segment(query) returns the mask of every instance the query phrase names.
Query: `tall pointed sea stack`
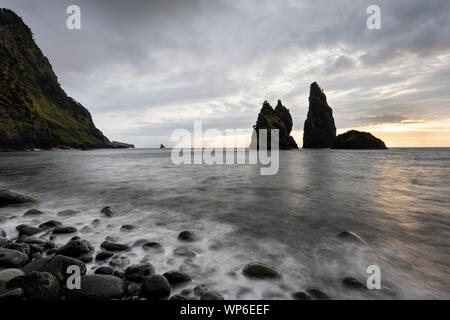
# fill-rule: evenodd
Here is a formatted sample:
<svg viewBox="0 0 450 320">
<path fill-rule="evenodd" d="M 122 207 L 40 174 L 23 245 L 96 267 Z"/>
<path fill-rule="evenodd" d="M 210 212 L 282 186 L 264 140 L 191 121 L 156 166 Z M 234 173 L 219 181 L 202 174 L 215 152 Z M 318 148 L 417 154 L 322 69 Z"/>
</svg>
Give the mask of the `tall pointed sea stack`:
<svg viewBox="0 0 450 320">
<path fill-rule="evenodd" d="M 310 87 L 309 108 L 307 118 L 304 125 L 303 148 L 328 148 L 332 147 L 336 134 L 336 128 L 333 116 L 333 111 L 328 105 L 326 96 L 323 91 L 315 81 Z"/>
<path fill-rule="evenodd" d="M 267 129 L 267 145 L 270 149 L 270 129 L 279 129 L 279 149 L 298 149 L 297 143 L 290 134 L 292 130 L 293 124 L 292 118 L 288 109 L 282 105 L 281 100 L 279 100 L 275 109 L 266 101 L 264 102 L 261 110 L 258 116 L 256 124 L 253 127 L 255 131 L 252 137 L 250 148 L 256 149 L 260 147 L 256 138 L 259 137 L 259 129 Z"/>
</svg>

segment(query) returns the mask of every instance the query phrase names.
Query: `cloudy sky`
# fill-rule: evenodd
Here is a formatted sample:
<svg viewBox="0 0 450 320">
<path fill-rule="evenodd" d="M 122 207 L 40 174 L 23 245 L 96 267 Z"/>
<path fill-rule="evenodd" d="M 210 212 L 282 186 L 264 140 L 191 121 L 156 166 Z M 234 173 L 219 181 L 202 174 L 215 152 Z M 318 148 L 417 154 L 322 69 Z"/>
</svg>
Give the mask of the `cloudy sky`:
<svg viewBox="0 0 450 320">
<path fill-rule="evenodd" d="M 162 143 L 171 146 L 171 132 L 178 128 L 192 129 L 194 120 L 202 120 L 204 128 L 235 129 L 235 135 L 248 136 L 264 99 L 275 105 L 278 98 L 290 109 L 294 121 L 294 137 L 301 146 L 303 124 L 307 114 L 309 86 L 315 80 L 323 88 L 333 109 L 339 134 L 351 128 L 370 131 L 387 142 L 387 146 L 450 146 L 450 1 L 446 0 L 342 0 L 336 1 L 276 0 L 146 0 L 70 0 L 0 0 L 0 6 L 15 10 L 32 29 L 38 44 L 52 64 L 60 82 L 67 93 L 89 109 L 97 126 L 111 139 L 133 143 L 140 147 L 155 147 Z M 75 3 L 81 7 L 81 30 L 67 30 L 66 25 L 66 7 Z M 381 30 L 368 30 L 366 8 L 373 3 L 381 8 Z"/>
</svg>

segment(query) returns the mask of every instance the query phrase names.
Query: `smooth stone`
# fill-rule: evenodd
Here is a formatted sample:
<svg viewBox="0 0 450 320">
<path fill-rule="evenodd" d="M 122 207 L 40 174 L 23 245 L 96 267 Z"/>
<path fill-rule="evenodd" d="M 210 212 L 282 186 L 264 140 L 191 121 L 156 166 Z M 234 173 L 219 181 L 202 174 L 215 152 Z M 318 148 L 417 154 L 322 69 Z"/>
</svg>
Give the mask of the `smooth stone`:
<svg viewBox="0 0 450 320">
<path fill-rule="evenodd" d="M 167 279 L 171 285 L 177 285 L 182 283 L 186 283 L 192 281 L 192 278 L 186 273 L 173 270 L 175 271 L 169 271 L 163 274 L 163 276 L 167 278 Z"/>
<path fill-rule="evenodd" d="M 0 300 L 16 300 L 21 299 L 24 294 L 24 290 L 21 288 L 17 288 L 4 292 L 5 293 L 0 293 Z"/>
<path fill-rule="evenodd" d="M 352 277 L 345 277 L 342 281 L 342 282 L 344 286 L 352 289 L 363 290 L 368 290 L 367 286 L 357 279 Z"/>
<path fill-rule="evenodd" d="M 39 225 L 39 228 L 46 229 L 51 229 L 60 226 L 62 226 L 62 223 L 58 221 L 54 220 L 50 220 L 46 222 Z"/>
<path fill-rule="evenodd" d="M 64 246 L 60 248 L 57 252 L 57 254 L 66 256 L 76 258 L 84 254 L 89 253 L 93 250 L 93 248 L 88 241 L 84 240 L 71 240 Z"/>
<path fill-rule="evenodd" d="M 35 244 L 29 244 L 30 252 L 31 256 L 32 255 L 36 253 L 41 253 L 45 251 L 43 250 L 45 250 L 43 246 Z"/>
<path fill-rule="evenodd" d="M 153 251 L 159 253 L 165 252 L 161 244 L 157 242 L 146 242 L 142 244 L 142 248 L 146 251 Z"/>
<path fill-rule="evenodd" d="M 108 206 L 103 208 L 102 207 L 101 212 L 102 214 L 108 217 L 112 217 L 116 215 L 116 212 L 111 209 L 112 208 Z"/>
<path fill-rule="evenodd" d="M 117 268 L 124 268 L 131 264 L 131 260 L 128 257 L 124 256 L 115 256 L 117 257 L 113 257 L 109 263 L 109 265 L 110 265 Z"/>
<path fill-rule="evenodd" d="M 24 276 L 25 274 L 22 270 L 13 268 L 9 268 L 11 269 L 5 269 L 0 271 L 0 281 L 4 281 L 6 282 L 16 277 L 20 276 Z"/>
<path fill-rule="evenodd" d="M 128 231 L 134 230 L 136 227 L 132 225 L 122 225 L 120 229 L 120 230 L 125 232 Z"/>
<path fill-rule="evenodd" d="M 210 291 L 209 290 L 204 284 L 200 284 L 194 287 L 194 294 L 198 296 L 200 296 Z M 185 290 L 183 290 L 182 293 L 182 295 L 184 291 L 185 293 Z"/>
<path fill-rule="evenodd" d="M 209 291 L 204 293 L 200 296 L 200 300 L 224 300 L 224 297 L 218 293 L 214 291 Z"/>
<path fill-rule="evenodd" d="M 47 241 L 44 239 L 36 237 L 21 237 L 15 242 L 17 243 L 34 244 L 40 245 L 44 245 Z"/>
<path fill-rule="evenodd" d="M 82 212 L 77 210 L 67 209 L 69 210 L 65 210 L 57 213 L 58 216 L 68 217 L 80 214 Z"/>
<path fill-rule="evenodd" d="M 123 297 L 126 292 L 127 288 L 126 283 L 121 279 L 117 277 L 110 275 L 92 274 L 94 275 L 86 275 L 81 278 L 81 289 L 77 290 L 69 290 L 67 293 L 67 300 L 104 300 L 119 299 Z"/>
<path fill-rule="evenodd" d="M 251 262 L 245 266 L 243 270 L 243 274 L 248 277 L 262 279 L 278 279 L 282 278 L 282 276 L 281 272 L 274 267 L 260 262 Z"/>
<path fill-rule="evenodd" d="M 30 245 L 25 243 L 12 243 L 9 245 L 9 249 L 17 250 L 18 251 L 28 256 L 30 254 L 31 250 Z"/>
<path fill-rule="evenodd" d="M 167 279 L 161 275 L 156 274 L 146 278 L 143 283 L 140 292 L 141 296 L 150 299 L 162 299 L 167 298 L 170 294 L 170 285 Z"/>
<path fill-rule="evenodd" d="M 87 270 L 86 265 L 81 261 L 77 259 L 70 257 L 61 255 L 57 255 L 53 257 L 45 257 L 29 264 L 24 267 L 24 272 L 27 273 L 34 271 L 44 271 L 52 273 L 58 280 L 62 282 L 70 276 L 67 272 L 67 268 L 74 265 L 79 267 L 81 275 L 86 274 Z"/>
<path fill-rule="evenodd" d="M 196 234 L 191 231 L 183 231 L 178 235 L 178 239 L 182 241 L 186 241 L 190 242 L 198 240 L 198 236 L 197 238 Z"/>
<path fill-rule="evenodd" d="M 175 294 L 177 295 L 171 296 L 169 300 L 189 300 L 188 297 L 185 296 L 180 294 Z"/>
<path fill-rule="evenodd" d="M 7 237 L 7 235 L 6 231 L 2 228 L 0 228 L 0 236 L 3 237 Z"/>
<path fill-rule="evenodd" d="M 77 232 L 77 229 L 75 227 L 67 226 L 58 226 L 53 230 L 53 234 L 66 234 L 73 233 Z"/>
<path fill-rule="evenodd" d="M 351 231 L 343 231 L 337 235 L 337 237 L 345 241 L 351 242 L 357 244 L 363 245 L 365 246 L 369 246 L 367 242 L 364 240 L 357 234 Z"/>
<path fill-rule="evenodd" d="M 20 225 L 16 227 L 16 231 L 17 229 L 19 233 L 19 237 L 24 236 L 31 236 L 41 232 L 45 230 L 40 228 L 27 225 Z"/>
<path fill-rule="evenodd" d="M 108 241 L 104 241 L 101 245 L 102 248 L 109 251 L 125 251 L 130 249 L 130 247 L 126 245 L 112 242 Z"/>
<path fill-rule="evenodd" d="M 45 214 L 43 211 L 36 209 L 31 209 L 27 211 L 22 215 L 25 216 L 37 216 Z"/>
<path fill-rule="evenodd" d="M 95 219 L 91 221 L 91 225 L 95 227 L 99 226 L 101 224 L 101 220 L 99 219 Z"/>
<path fill-rule="evenodd" d="M 26 255 L 16 250 L 8 249 L 4 248 L 0 248 L 0 267 L 3 268 L 14 268 L 19 267 L 23 265 L 27 262 L 28 258 Z"/>
<path fill-rule="evenodd" d="M 94 273 L 96 274 L 113 275 L 114 271 L 114 269 L 110 267 L 106 266 L 102 266 L 98 268 L 97 268 Z"/>
<path fill-rule="evenodd" d="M 292 295 L 293 299 L 298 300 L 311 300 L 311 297 L 307 294 L 304 292 L 296 292 L 292 293 Z"/>
<path fill-rule="evenodd" d="M 39 202 L 39 196 L 35 193 L 28 193 L 21 191 L 3 189 L 1 190 L 0 191 L 0 206 L 4 206 L 12 204 L 30 203 L 34 203 Z"/>
<path fill-rule="evenodd" d="M 77 259 L 85 263 L 89 263 L 93 261 L 94 259 L 91 253 L 87 253 L 89 254 L 85 254 L 77 257 Z"/>
<path fill-rule="evenodd" d="M 196 253 L 194 252 L 190 249 L 184 246 L 180 246 L 180 247 L 175 248 L 173 252 L 175 254 L 173 255 L 188 257 L 192 258 L 196 256 Z"/>
<path fill-rule="evenodd" d="M 330 298 L 327 291 L 323 289 L 314 287 L 311 287 L 306 290 L 307 293 L 314 298 L 320 300 L 330 300 Z"/>
<path fill-rule="evenodd" d="M 146 277 L 152 276 L 155 272 L 155 268 L 149 263 L 143 263 L 145 264 L 133 265 L 129 266 L 125 271 L 125 272 L 124 276 L 126 280 L 134 282 L 143 282 Z"/>
<path fill-rule="evenodd" d="M 52 274 L 48 272 L 40 272 L 35 271 L 28 273 L 24 276 L 17 277 L 7 282 L 5 287 L 9 289 L 22 288 L 24 291 L 24 295 L 27 299 L 34 300 L 54 300 L 58 298 L 60 290 L 60 285 L 56 277 Z"/>
<path fill-rule="evenodd" d="M 9 243 L 8 239 L 4 237 L 0 237 L 0 248 L 8 248 L 9 244 Z"/>
<path fill-rule="evenodd" d="M 98 253 L 95 258 L 95 260 L 102 261 L 106 260 L 114 255 L 114 253 L 106 251 L 101 251 L 103 252 Z"/>
</svg>

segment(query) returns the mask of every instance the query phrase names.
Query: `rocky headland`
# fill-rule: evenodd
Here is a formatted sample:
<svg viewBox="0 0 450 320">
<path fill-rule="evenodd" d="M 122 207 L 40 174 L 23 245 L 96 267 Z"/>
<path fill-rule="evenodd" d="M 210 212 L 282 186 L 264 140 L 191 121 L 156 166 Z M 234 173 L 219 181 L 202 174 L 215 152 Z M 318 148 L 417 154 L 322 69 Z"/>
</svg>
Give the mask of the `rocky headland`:
<svg viewBox="0 0 450 320">
<path fill-rule="evenodd" d="M 20 17 L 10 10 L 0 8 L 0 149 L 7 150 L 23 150 L 36 148 L 45 149 L 57 148 L 61 149 L 74 148 L 111 148 L 111 143 L 95 126 L 89 111 L 74 99 L 68 96 L 61 87 L 49 61 L 44 55 L 33 39 L 33 33 Z"/>
</svg>

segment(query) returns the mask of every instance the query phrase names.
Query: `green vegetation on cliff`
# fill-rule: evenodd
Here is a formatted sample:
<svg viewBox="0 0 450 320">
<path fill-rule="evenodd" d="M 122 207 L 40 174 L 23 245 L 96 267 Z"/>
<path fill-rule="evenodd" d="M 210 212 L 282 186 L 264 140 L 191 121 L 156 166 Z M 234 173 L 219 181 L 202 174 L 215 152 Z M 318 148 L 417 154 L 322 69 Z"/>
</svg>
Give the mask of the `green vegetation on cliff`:
<svg viewBox="0 0 450 320">
<path fill-rule="evenodd" d="M 111 147 L 110 141 L 95 127 L 89 111 L 73 99 L 67 96 L 60 86 L 49 62 L 34 41 L 32 32 L 13 11 L 6 9 L 0 9 L 0 149 L 48 148 L 57 147 L 61 148 L 72 147 L 76 148 L 85 147 L 92 148 Z"/>
</svg>

